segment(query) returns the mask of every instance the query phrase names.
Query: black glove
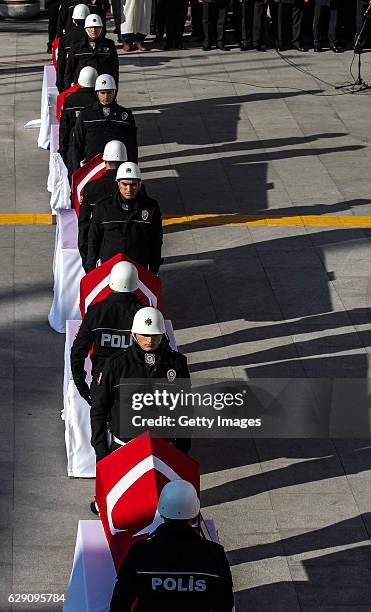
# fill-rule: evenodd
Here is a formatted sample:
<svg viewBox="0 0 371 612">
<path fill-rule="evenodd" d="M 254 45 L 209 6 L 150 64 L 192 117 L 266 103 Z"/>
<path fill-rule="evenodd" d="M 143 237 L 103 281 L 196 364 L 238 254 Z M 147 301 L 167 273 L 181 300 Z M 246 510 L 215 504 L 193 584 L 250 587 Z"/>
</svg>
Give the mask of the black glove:
<svg viewBox="0 0 371 612">
<path fill-rule="evenodd" d="M 90 389 L 88 385 L 84 380 L 83 382 L 77 383 L 75 382 L 78 391 L 81 397 L 91 406 L 92 402 L 91 400 Z"/>
</svg>

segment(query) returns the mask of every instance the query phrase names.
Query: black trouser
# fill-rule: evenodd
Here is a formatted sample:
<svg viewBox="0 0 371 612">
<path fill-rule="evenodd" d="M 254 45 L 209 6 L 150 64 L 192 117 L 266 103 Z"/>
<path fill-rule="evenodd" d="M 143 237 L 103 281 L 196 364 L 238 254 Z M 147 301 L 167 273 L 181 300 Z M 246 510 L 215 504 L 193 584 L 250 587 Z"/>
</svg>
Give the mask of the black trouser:
<svg viewBox="0 0 371 612">
<path fill-rule="evenodd" d="M 303 5 L 301 0 L 295 0 L 295 4 L 291 4 L 280 2 L 278 10 L 278 43 L 280 47 L 291 41 L 292 45 L 297 46 L 301 44 L 301 31 L 303 15 Z"/>
<path fill-rule="evenodd" d="M 56 36 L 60 2 L 58 0 L 55 2 L 50 2 L 46 5 L 48 17 L 48 40 L 50 44 L 55 40 Z"/>
<path fill-rule="evenodd" d="M 160 10 L 163 10 L 164 20 L 165 18 L 166 42 L 167 46 L 172 47 L 176 47 L 181 46 L 188 9 L 188 0 L 160 0 Z"/>
<path fill-rule="evenodd" d="M 356 19 L 357 31 L 355 41 L 357 43 L 357 47 L 363 48 L 366 44 L 368 25 L 368 21 L 364 14 L 367 9 L 369 4 L 368 0 L 357 0 L 357 21 Z M 360 37 L 358 43 L 357 40 L 359 35 L 362 29 L 362 33 Z"/>
<path fill-rule="evenodd" d="M 116 33 L 119 39 L 120 41 L 121 39 L 121 22 L 123 21 L 122 16 L 122 7 L 121 0 L 111 0 L 112 9 L 114 20 Z"/>
<path fill-rule="evenodd" d="M 197 0 L 190 0 L 191 12 L 192 35 L 198 37 L 203 37 L 202 16 L 202 4 Z"/>
<path fill-rule="evenodd" d="M 203 2 L 203 21 L 204 39 L 203 43 L 205 47 L 214 43 L 215 39 L 219 45 L 224 44 L 225 29 L 227 13 L 227 8 L 225 6 L 214 3 Z"/>
<path fill-rule="evenodd" d="M 320 23 L 321 17 L 326 11 L 329 12 L 328 39 L 331 47 L 336 46 L 337 42 L 337 31 L 338 13 L 337 9 L 331 9 L 323 4 L 317 0 L 315 5 L 313 27 L 314 47 L 320 47 L 322 38 L 321 33 Z"/>
<path fill-rule="evenodd" d="M 138 33 L 128 33 L 126 34 L 122 34 L 121 37 L 123 43 L 127 43 L 131 45 L 134 45 L 143 43 L 146 37 L 146 34 Z"/>
<path fill-rule="evenodd" d="M 153 0 L 152 5 L 152 10 L 151 33 L 153 34 L 158 38 L 162 38 L 164 34 L 165 29 L 165 25 L 166 7 L 164 0 Z"/>
<path fill-rule="evenodd" d="M 267 6 L 269 7 L 271 21 L 271 25 L 268 34 L 269 41 L 274 43 L 278 37 L 278 4 L 273 0 L 268 0 Z"/>
<path fill-rule="evenodd" d="M 266 11 L 266 6 L 263 0 L 243 0 L 242 5 L 242 18 L 241 39 L 242 45 L 258 47 L 263 43 L 264 20 Z"/>
</svg>

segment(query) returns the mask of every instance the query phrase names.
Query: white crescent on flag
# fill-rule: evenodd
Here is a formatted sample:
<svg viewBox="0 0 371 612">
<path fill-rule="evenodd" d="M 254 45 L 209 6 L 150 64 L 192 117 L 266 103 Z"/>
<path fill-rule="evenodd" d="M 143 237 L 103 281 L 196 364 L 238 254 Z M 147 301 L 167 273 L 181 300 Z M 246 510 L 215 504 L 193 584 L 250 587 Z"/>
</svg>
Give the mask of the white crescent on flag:
<svg viewBox="0 0 371 612">
<path fill-rule="evenodd" d="M 105 161 L 101 162 L 90 171 L 81 181 L 78 185 L 77 188 L 77 196 L 79 201 L 80 201 L 81 193 L 85 185 L 97 174 L 102 170 L 105 168 Z"/>
<path fill-rule="evenodd" d="M 145 474 L 152 470 L 156 470 L 162 473 L 169 481 L 174 480 L 180 480 L 181 476 L 178 474 L 163 461 L 154 455 L 150 455 L 132 468 L 117 482 L 108 494 L 106 498 L 107 508 L 107 514 L 109 526 L 112 536 L 120 532 L 127 531 L 126 529 L 116 529 L 113 524 L 112 515 L 115 506 L 124 493 L 138 480 Z M 150 533 L 155 530 L 162 520 L 156 511 L 153 522 L 134 535 L 140 535 L 146 533 Z"/>
</svg>

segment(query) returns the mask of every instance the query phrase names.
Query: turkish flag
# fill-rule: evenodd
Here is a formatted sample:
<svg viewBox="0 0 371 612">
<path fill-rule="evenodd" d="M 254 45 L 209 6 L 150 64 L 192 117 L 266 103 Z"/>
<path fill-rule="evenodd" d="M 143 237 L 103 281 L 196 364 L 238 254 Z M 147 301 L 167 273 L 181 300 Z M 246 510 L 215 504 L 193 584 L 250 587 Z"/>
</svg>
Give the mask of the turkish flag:
<svg viewBox="0 0 371 612">
<path fill-rule="evenodd" d="M 66 97 L 67 97 L 72 93 L 80 88 L 80 85 L 77 83 L 60 93 L 57 97 L 56 102 L 56 117 L 58 121 L 59 123 L 60 121 L 61 114 Z"/>
<path fill-rule="evenodd" d="M 79 215 L 80 205 L 82 198 L 84 186 L 91 181 L 99 178 L 106 172 L 105 163 L 103 160 L 102 154 L 98 154 L 81 167 L 77 168 L 72 175 L 71 197 L 72 207 L 76 209 L 77 218 Z"/>
<path fill-rule="evenodd" d="M 198 463 L 164 440 L 152 437 L 146 432 L 112 453 L 97 463 L 96 480 L 96 499 L 102 523 L 116 568 L 118 570 L 132 543 L 136 541 L 146 539 L 163 520 L 157 512 L 158 501 L 162 489 L 170 480 L 183 479 L 192 483 L 200 496 L 200 468 Z"/>
<path fill-rule="evenodd" d="M 81 317 L 83 318 L 89 305 L 106 298 L 112 291 L 108 285 L 110 272 L 113 266 L 120 261 L 127 261 L 135 265 L 138 271 L 139 281 L 139 285 L 138 289 L 135 293 L 141 300 L 144 305 L 151 305 L 161 310 L 162 302 L 162 284 L 160 278 L 129 257 L 122 253 L 119 253 L 98 267 L 86 274 L 80 281 L 80 307 Z"/>
<path fill-rule="evenodd" d="M 58 49 L 60 39 L 59 37 L 55 39 L 52 44 L 52 62 L 55 69 L 56 71 L 57 69 Z"/>
</svg>

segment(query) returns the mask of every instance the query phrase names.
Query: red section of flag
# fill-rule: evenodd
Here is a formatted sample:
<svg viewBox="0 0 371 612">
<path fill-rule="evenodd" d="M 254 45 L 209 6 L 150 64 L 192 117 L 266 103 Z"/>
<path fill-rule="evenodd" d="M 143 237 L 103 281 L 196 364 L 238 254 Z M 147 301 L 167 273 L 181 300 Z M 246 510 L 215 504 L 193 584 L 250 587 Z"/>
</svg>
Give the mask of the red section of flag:
<svg viewBox="0 0 371 612">
<path fill-rule="evenodd" d="M 164 440 L 151 437 L 149 433 L 144 433 L 97 463 L 96 484 L 96 499 L 100 512 L 100 516 L 115 565 L 118 570 L 133 541 L 146 539 L 159 523 L 159 518 L 156 513 L 159 496 L 164 485 L 171 480 L 180 478 L 191 482 L 200 495 L 200 469 L 198 463 Z"/>
<path fill-rule="evenodd" d="M 60 121 L 61 114 L 65 100 L 69 95 L 80 88 L 80 85 L 77 83 L 60 93 L 57 97 L 56 102 L 56 117 L 58 121 L 59 123 Z"/>
<path fill-rule="evenodd" d="M 52 62 L 55 69 L 56 71 L 57 69 L 57 51 L 60 40 L 60 38 L 57 38 L 53 41 L 52 46 Z"/>
<path fill-rule="evenodd" d="M 93 180 L 100 178 L 106 171 L 102 156 L 102 154 L 98 154 L 81 167 L 77 168 L 72 175 L 71 198 L 72 207 L 76 209 L 77 218 L 79 216 L 80 204 L 82 198 L 84 185 Z"/>
<path fill-rule="evenodd" d="M 162 284 L 160 278 L 129 257 L 122 253 L 119 253 L 97 268 L 88 273 L 81 279 L 80 286 L 80 307 L 81 317 L 83 318 L 88 306 L 93 303 L 103 300 L 111 291 L 108 285 L 110 271 L 115 264 L 121 261 L 128 261 L 137 267 L 138 273 L 141 286 L 136 293 L 144 305 L 152 305 L 161 310 L 162 306 Z"/>
</svg>

